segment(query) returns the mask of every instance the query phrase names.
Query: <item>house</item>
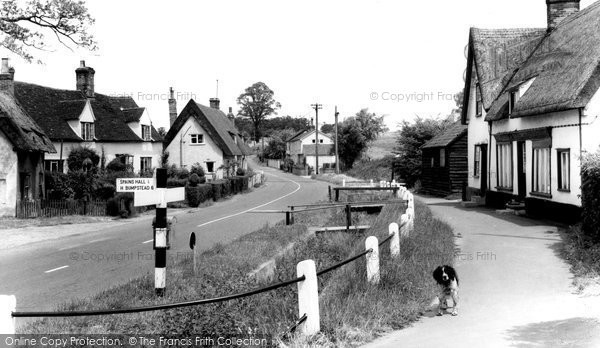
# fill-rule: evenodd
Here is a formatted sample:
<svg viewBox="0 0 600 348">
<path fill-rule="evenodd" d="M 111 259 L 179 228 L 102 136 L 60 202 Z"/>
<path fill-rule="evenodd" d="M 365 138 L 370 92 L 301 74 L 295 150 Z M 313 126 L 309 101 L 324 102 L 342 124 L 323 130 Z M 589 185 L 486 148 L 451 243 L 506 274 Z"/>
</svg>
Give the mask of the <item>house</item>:
<svg viewBox="0 0 600 348">
<path fill-rule="evenodd" d="M 33 118 L 52 141 L 56 152 L 46 156 L 44 165 L 47 171 L 67 171 L 65 163 L 72 148 L 82 146 L 94 149 L 100 155 L 104 154 L 107 163 L 116 158 L 131 166 L 135 172 L 147 171 L 159 165 L 162 149 L 162 139 L 154 127 L 146 109 L 138 106 L 131 97 L 119 97 L 109 96 L 95 92 L 94 78 L 95 70 L 85 65 L 85 61 L 81 61 L 75 72 L 76 80 L 76 90 L 57 89 L 24 82 L 14 82 L 14 96 L 27 114 Z"/>
<path fill-rule="evenodd" d="M 469 167 L 468 196 L 484 196 L 486 204 L 502 208 L 507 202 L 525 209 L 529 214 L 547 216 L 566 221 L 574 221 L 579 217 L 581 206 L 581 192 L 580 157 L 585 151 L 593 152 L 599 149 L 600 141 L 600 41 L 600 1 L 580 11 L 579 0 L 547 0 L 548 28 L 532 29 L 470 29 L 462 123 L 468 125 L 468 153 Z"/>
<path fill-rule="evenodd" d="M 334 141 L 329 135 L 319 132 L 318 137 L 318 148 L 317 145 L 317 135 L 314 128 L 300 131 L 286 142 L 286 155 L 293 160 L 295 165 L 300 166 L 309 166 L 312 168 L 316 168 L 317 158 L 317 150 L 318 152 L 318 158 L 319 168 L 335 168 Z"/>
<path fill-rule="evenodd" d="M 216 98 L 210 98 L 210 107 L 199 104 L 191 99 L 174 121 L 164 139 L 164 148 L 169 154 L 170 161 L 180 167 L 190 167 L 198 162 L 208 174 L 215 178 L 221 178 L 228 175 L 227 170 L 231 174 L 235 173 L 236 168 L 247 169 L 247 158 L 252 152 L 243 140 L 240 133 L 236 128 L 233 122 L 233 116 L 230 109 L 229 118 L 219 107 L 220 101 Z"/>
<path fill-rule="evenodd" d="M 29 117 L 14 98 L 14 69 L 8 67 L 8 59 L 3 59 L 0 74 L 0 216 L 16 216 L 17 202 L 21 200 L 30 200 L 43 197 L 44 193 L 44 177 L 43 172 L 45 154 L 56 152 L 51 141 L 33 119 Z"/>
<path fill-rule="evenodd" d="M 442 133 L 436 136 L 422 146 L 422 169 L 421 180 L 422 190 L 428 193 L 443 196 L 462 192 L 464 186 L 467 182 L 468 167 L 467 154 L 468 149 L 467 140 L 467 127 L 460 122 L 455 123 Z"/>
</svg>

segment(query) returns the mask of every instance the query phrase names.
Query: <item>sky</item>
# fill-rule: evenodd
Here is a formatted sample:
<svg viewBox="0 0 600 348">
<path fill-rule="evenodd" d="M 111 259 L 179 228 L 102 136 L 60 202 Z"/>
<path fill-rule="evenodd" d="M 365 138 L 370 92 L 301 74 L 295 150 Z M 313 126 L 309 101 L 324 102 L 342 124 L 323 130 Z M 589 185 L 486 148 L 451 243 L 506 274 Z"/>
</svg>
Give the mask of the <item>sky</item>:
<svg viewBox="0 0 600 348">
<path fill-rule="evenodd" d="M 132 96 L 140 106 L 146 107 L 155 127 L 168 127 L 168 89 L 174 87 L 179 112 L 191 98 L 207 106 L 209 98 L 218 97 L 225 112 L 231 107 L 237 112 L 236 98 L 249 86 L 258 81 L 266 83 L 275 93 L 275 99 L 281 103 L 280 116 L 315 117 L 311 104 L 320 103 L 319 123 L 333 123 L 334 106 L 338 107 L 342 119 L 355 114 L 363 108 L 384 116 L 386 124 L 393 132 L 401 120 L 412 120 L 416 115 L 431 117 L 448 115 L 454 106 L 453 96 L 464 87 L 463 76 L 466 67 L 465 48 L 470 27 L 491 28 L 546 27 L 546 0 L 455 0 L 405 1 L 391 0 L 339 1 L 223 0 L 219 1 L 177 0 L 164 1 L 146 0 L 86 0 L 89 10 L 96 21 L 91 30 L 98 42 L 99 50 L 92 52 L 79 49 L 70 50 L 57 45 L 52 52 L 33 52 L 44 64 L 28 63 L 4 50 L 2 57 L 10 57 L 16 80 L 65 89 L 75 89 L 75 71 L 81 59 L 95 69 L 95 91 L 102 94 Z M 595 1 L 581 0 L 582 9 Z"/>
</svg>

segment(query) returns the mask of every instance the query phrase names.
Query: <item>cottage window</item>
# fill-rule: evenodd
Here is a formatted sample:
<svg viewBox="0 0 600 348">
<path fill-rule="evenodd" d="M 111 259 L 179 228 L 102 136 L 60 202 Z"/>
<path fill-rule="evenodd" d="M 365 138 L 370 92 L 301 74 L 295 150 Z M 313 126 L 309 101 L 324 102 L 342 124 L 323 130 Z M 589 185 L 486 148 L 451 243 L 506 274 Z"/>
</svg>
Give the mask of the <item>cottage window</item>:
<svg viewBox="0 0 600 348">
<path fill-rule="evenodd" d="M 145 141 L 150 141 L 151 139 L 151 127 L 148 125 L 142 125 L 142 139 Z"/>
<path fill-rule="evenodd" d="M 317 142 L 316 141 L 315 139 L 312 139 L 312 142 L 313 144 Z"/>
<path fill-rule="evenodd" d="M 520 95 L 519 90 L 515 90 L 510 92 L 509 103 L 509 114 L 512 114 L 514 109 L 515 109 L 516 104 L 518 101 L 520 97 Z"/>
<path fill-rule="evenodd" d="M 512 143 L 506 143 L 502 144 L 497 144 L 497 182 L 498 188 L 512 190 L 513 185 L 512 150 Z"/>
<path fill-rule="evenodd" d="M 207 160 L 206 165 L 208 174 L 209 173 L 213 173 L 214 171 L 214 166 L 215 162 L 213 161 L 208 162 Z"/>
<path fill-rule="evenodd" d="M 88 122 L 81 122 L 81 138 L 86 141 L 93 141 L 95 136 L 94 129 L 94 123 Z"/>
<path fill-rule="evenodd" d="M 203 144 L 204 142 L 203 134 L 190 134 L 191 140 L 191 144 Z"/>
<path fill-rule="evenodd" d="M 59 160 L 45 160 L 44 169 L 49 172 L 58 172 L 60 171 Z"/>
<path fill-rule="evenodd" d="M 439 150 L 440 162 L 440 167 L 445 167 L 446 165 L 446 156 L 445 149 L 443 148 Z"/>
<path fill-rule="evenodd" d="M 480 84 L 478 81 L 476 84 L 476 116 L 478 117 L 482 116 L 483 113 L 482 98 L 480 90 Z"/>
<path fill-rule="evenodd" d="M 558 190 L 563 191 L 570 191 L 570 149 L 557 149 L 558 173 Z"/>
<path fill-rule="evenodd" d="M 476 145 L 474 149 L 474 177 L 479 177 L 480 175 L 481 155 L 481 146 L 477 145 Z"/>
<path fill-rule="evenodd" d="M 533 148 L 533 192 L 541 194 L 549 195 L 551 191 L 550 178 L 550 150 L 549 146 L 544 148 Z"/>
<path fill-rule="evenodd" d="M 152 157 L 141 157 L 140 162 L 140 169 L 142 173 L 146 172 L 147 171 L 151 171 L 152 169 Z"/>
</svg>

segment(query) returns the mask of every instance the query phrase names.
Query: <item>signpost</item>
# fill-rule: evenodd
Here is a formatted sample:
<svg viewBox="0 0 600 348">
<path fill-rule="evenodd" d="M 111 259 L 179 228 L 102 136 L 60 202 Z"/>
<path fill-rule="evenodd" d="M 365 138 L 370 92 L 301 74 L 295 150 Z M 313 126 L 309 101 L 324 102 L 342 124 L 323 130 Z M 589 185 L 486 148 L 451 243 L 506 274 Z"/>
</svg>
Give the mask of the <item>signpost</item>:
<svg viewBox="0 0 600 348">
<path fill-rule="evenodd" d="M 164 296 L 166 284 L 166 252 L 168 244 L 167 207 L 168 202 L 180 201 L 185 199 L 185 190 L 183 187 L 167 189 L 167 170 L 164 168 L 157 168 L 155 172 L 155 177 L 151 178 L 121 178 L 117 179 L 117 192 L 134 192 L 134 206 L 156 205 L 156 214 L 154 226 L 155 271 L 155 291 L 158 296 Z"/>
</svg>

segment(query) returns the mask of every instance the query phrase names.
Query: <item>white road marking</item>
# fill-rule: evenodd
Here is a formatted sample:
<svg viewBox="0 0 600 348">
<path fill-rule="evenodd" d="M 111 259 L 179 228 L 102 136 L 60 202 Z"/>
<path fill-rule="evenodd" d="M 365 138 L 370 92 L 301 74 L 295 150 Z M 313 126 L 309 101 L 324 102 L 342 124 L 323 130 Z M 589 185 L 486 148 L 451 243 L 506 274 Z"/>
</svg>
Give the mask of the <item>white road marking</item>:
<svg viewBox="0 0 600 348">
<path fill-rule="evenodd" d="M 237 216 L 241 215 L 256 209 L 261 208 L 268 205 L 278 201 L 291 195 L 297 192 L 302 187 L 299 183 L 290 179 L 286 179 L 276 175 L 269 173 L 265 173 L 265 174 L 289 181 L 297 185 L 297 188 L 293 191 L 278 198 L 271 201 L 252 208 L 248 209 L 244 211 L 233 214 L 213 220 L 199 225 L 196 227 L 202 227 L 210 224 Z"/>
<path fill-rule="evenodd" d="M 62 251 L 66 250 L 83 246 L 89 244 L 102 241 L 108 240 L 110 238 L 100 238 L 102 239 L 97 239 L 93 240 L 83 243 L 76 244 L 63 247 L 58 249 L 58 251 Z"/>
<path fill-rule="evenodd" d="M 142 242 L 142 244 L 146 244 L 154 241 L 152 240 L 154 239 L 152 239 Z"/>
<path fill-rule="evenodd" d="M 97 242 L 104 241 L 108 240 L 108 238 L 99 238 L 101 239 L 96 239 L 88 242 L 87 244 L 89 244 Z"/>
<path fill-rule="evenodd" d="M 59 270 L 64 269 L 69 267 L 70 266 L 67 265 L 63 266 L 49 270 L 44 272 L 45 273 L 49 273 Z"/>
</svg>

